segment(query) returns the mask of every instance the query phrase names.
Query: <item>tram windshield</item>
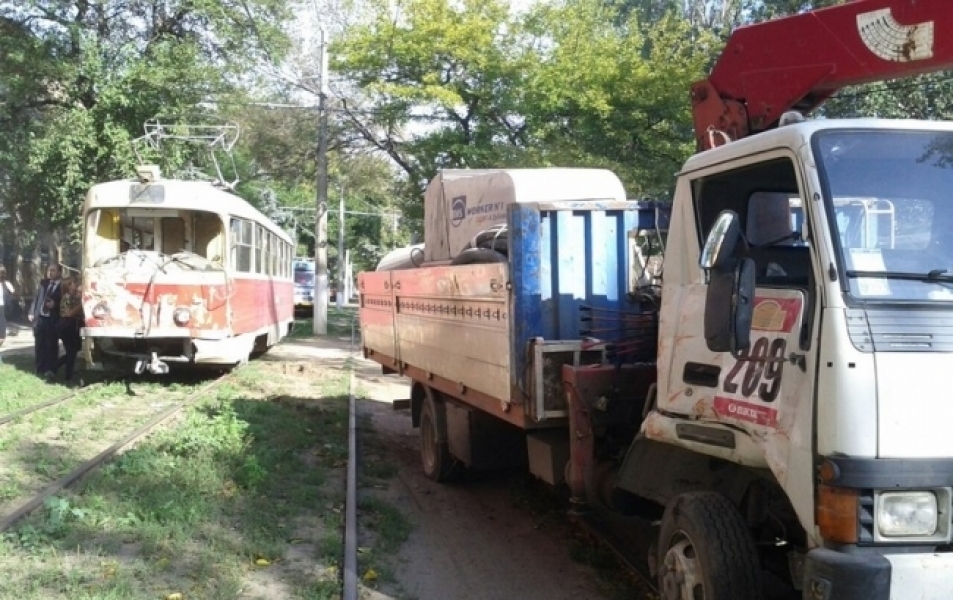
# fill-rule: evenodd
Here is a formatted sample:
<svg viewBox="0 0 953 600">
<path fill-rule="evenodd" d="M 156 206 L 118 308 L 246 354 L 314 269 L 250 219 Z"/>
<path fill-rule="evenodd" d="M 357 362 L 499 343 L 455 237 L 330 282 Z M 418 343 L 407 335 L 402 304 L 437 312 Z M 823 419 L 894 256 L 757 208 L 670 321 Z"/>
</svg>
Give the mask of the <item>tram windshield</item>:
<svg viewBox="0 0 953 600">
<path fill-rule="evenodd" d="M 294 280 L 296 285 L 306 286 L 310 286 L 314 285 L 315 275 L 313 271 L 297 270 L 294 274 Z"/>
<path fill-rule="evenodd" d="M 314 286 L 315 282 L 315 265 L 313 260 L 299 258 L 294 260 L 293 266 L 294 276 L 294 281 L 297 286 L 306 286 L 304 287 Z"/>
<path fill-rule="evenodd" d="M 225 231 L 220 217 L 214 213 L 201 211 L 131 208 L 113 208 L 90 211 L 86 219 L 85 252 L 86 264 L 97 266 L 122 260 L 125 267 L 130 268 L 140 265 L 144 268 L 153 263 L 174 265 L 184 270 L 204 270 L 222 268 L 222 258 L 224 253 Z"/>
</svg>

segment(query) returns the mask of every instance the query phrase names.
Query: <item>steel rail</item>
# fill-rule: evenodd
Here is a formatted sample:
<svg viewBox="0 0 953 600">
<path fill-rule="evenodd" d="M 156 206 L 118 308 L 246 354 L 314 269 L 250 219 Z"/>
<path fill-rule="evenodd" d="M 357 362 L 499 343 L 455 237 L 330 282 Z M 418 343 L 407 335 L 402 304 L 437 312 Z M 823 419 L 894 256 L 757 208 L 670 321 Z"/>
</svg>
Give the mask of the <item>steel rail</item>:
<svg viewBox="0 0 953 600">
<path fill-rule="evenodd" d="M 226 373 L 199 390 L 191 394 L 181 401 L 165 409 L 127 436 L 109 447 L 64 476 L 52 483 L 12 512 L 0 518 L 0 532 L 5 531 L 43 504 L 46 499 L 71 485 L 93 470 L 102 465 L 125 448 L 141 438 L 188 406 L 196 399 L 221 383 L 230 376 Z"/>
<path fill-rule="evenodd" d="M 355 340 L 354 321 L 352 316 L 351 327 L 351 337 L 349 349 L 350 356 L 347 361 L 349 373 L 348 434 L 348 457 L 346 491 L 345 524 L 345 543 L 343 600 L 358 600 L 357 551 L 358 542 L 357 535 L 357 508 L 356 485 L 357 470 L 356 431 L 356 413 L 354 360 L 355 356 L 354 344 Z"/>
<path fill-rule="evenodd" d="M 103 387 L 104 383 L 100 382 L 81 388 L 77 389 L 70 393 L 65 395 L 42 402 L 38 404 L 29 406 L 0 417 L 0 426 L 18 418 L 26 415 L 67 401 L 76 397 L 89 390 Z"/>
</svg>

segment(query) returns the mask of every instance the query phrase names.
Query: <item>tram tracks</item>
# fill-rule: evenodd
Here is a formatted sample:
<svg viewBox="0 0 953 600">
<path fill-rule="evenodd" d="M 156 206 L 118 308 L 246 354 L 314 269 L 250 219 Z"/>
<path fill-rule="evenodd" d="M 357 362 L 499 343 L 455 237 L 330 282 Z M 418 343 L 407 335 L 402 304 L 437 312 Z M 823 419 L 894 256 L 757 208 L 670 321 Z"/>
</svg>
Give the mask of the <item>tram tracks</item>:
<svg viewBox="0 0 953 600">
<path fill-rule="evenodd" d="M 0 426 L 11 422 L 35 412 L 64 403 L 92 390 L 103 387 L 106 383 L 97 383 L 85 387 L 76 389 L 70 393 L 19 409 L 0 417 Z"/>
<path fill-rule="evenodd" d="M 129 432 L 126 426 L 118 440 L 60 476 L 34 493 L 17 497 L 12 509 L 0 502 L 0 532 L 5 531 L 44 504 L 46 500 L 82 479 L 87 474 L 102 466 L 113 457 L 143 438 L 229 378 L 229 374 L 225 374 L 184 395 L 173 391 L 159 396 L 159 412 L 135 410 L 143 405 L 156 406 L 155 397 L 146 400 L 133 394 L 130 405 L 138 402 L 140 406 L 130 406 L 125 414 L 120 410 L 107 411 L 114 406 L 89 411 L 94 419 L 98 414 L 101 418 L 108 412 L 111 417 L 126 418 L 135 425 L 133 431 Z M 82 397 L 89 393 L 104 390 L 110 382 L 101 382 L 75 391 L 19 410 L 0 417 L 0 426 L 21 423 L 23 419 L 44 409 L 51 408 Z M 108 396 L 101 399 L 104 405 L 117 398 Z M 126 393 L 130 392 L 127 384 Z"/>
</svg>

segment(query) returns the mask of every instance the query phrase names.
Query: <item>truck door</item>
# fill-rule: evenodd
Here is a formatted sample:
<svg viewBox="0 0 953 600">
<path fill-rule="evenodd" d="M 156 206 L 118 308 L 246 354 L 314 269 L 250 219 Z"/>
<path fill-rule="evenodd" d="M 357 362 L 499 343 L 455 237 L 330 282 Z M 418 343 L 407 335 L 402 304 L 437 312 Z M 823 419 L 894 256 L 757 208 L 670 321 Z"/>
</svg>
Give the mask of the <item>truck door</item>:
<svg viewBox="0 0 953 600">
<path fill-rule="evenodd" d="M 756 296 L 750 347 L 737 356 L 709 351 L 704 338 L 706 283 L 700 269 L 691 276 L 691 283 L 679 287 L 677 317 L 662 325 L 663 347 L 671 343 L 667 391 L 657 400 L 660 414 L 686 420 L 720 423 L 741 434 L 727 458 L 743 464 L 769 467 L 783 487 L 793 469 L 811 469 L 811 419 L 816 347 L 814 336 L 817 290 L 809 237 L 803 239 L 804 201 L 793 157 L 781 155 L 771 160 L 701 176 L 692 183 L 696 230 L 701 244 L 721 210 L 733 210 L 739 215 L 747 246 L 736 250 L 738 256 L 752 258 L 756 265 Z M 725 457 L 725 447 L 710 453 Z M 704 444 L 692 445 L 694 450 L 705 452 Z M 677 428 L 669 428 L 669 436 L 678 437 Z M 670 442 L 686 445 L 684 439 L 669 439 Z M 686 246 L 694 242 L 687 237 Z"/>
</svg>

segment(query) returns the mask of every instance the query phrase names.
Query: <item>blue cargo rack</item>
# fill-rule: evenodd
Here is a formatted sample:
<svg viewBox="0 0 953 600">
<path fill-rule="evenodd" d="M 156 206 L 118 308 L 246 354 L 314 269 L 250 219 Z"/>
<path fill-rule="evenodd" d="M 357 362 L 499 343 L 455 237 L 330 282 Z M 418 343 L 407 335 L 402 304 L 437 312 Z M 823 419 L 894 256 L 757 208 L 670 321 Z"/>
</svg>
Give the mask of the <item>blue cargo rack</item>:
<svg viewBox="0 0 953 600">
<path fill-rule="evenodd" d="M 562 387 L 556 380 L 558 373 L 549 374 L 550 381 L 543 381 L 542 365 L 536 364 L 531 349 L 534 345 L 549 344 L 555 351 L 575 349 L 573 361 L 580 361 L 579 341 L 587 337 L 579 315 L 584 306 L 610 313 L 637 315 L 655 311 L 655 307 L 639 304 L 630 296 L 629 281 L 631 255 L 630 232 L 659 230 L 663 237 L 668 224 L 669 207 L 656 202 L 576 201 L 571 202 L 513 204 L 509 206 L 507 215 L 511 296 L 511 376 L 525 397 L 534 395 L 534 376 L 538 385 Z M 551 398 L 558 390 L 546 389 L 536 394 L 542 402 L 555 407 L 562 404 L 561 398 Z M 559 410 L 538 412 L 544 408 L 541 403 L 534 416 L 537 420 L 563 415 Z M 604 360 L 602 353 L 594 349 L 582 362 L 598 362 Z"/>
</svg>

